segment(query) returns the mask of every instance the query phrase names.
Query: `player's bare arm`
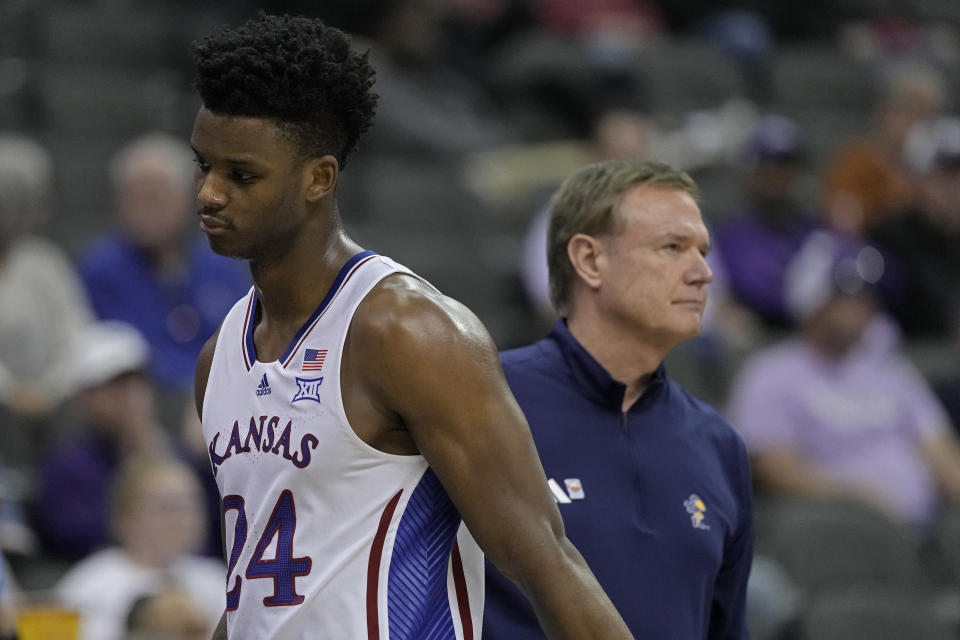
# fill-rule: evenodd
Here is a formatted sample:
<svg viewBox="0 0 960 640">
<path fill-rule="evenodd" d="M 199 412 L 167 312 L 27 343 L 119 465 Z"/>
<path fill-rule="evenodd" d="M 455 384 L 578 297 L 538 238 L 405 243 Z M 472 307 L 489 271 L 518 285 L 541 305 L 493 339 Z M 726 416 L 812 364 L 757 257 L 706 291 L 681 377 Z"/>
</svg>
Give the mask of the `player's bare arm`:
<svg viewBox="0 0 960 640">
<path fill-rule="evenodd" d="M 357 310 L 348 336 L 342 370 L 344 404 L 351 424 L 365 442 L 390 453 L 420 453 L 426 458 L 482 549 L 504 574 L 513 579 L 532 601 L 545 632 L 552 638 L 631 638 L 630 633 L 581 557 L 564 535 L 562 519 L 550 493 L 527 424 L 503 377 L 495 345 L 478 319 L 463 306 L 439 294 L 416 278 L 392 275 L 374 289 Z"/>
<path fill-rule="evenodd" d="M 198 416 L 202 421 L 202 412 L 206 388 L 215 349 L 219 333 L 219 328 L 207 341 L 202 348 L 197 360 L 195 371 L 194 387 L 196 408 Z"/>
<path fill-rule="evenodd" d="M 194 386 L 196 409 L 201 421 L 205 393 L 213 356 L 219 333 L 219 329 L 207 340 L 198 356 L 195 372 Z M 227 640 L 225 611 L 212 635 L 212 640 Z M 223 514 L 221 510 L 221 535 L 223 532 Z"/>
</svg>

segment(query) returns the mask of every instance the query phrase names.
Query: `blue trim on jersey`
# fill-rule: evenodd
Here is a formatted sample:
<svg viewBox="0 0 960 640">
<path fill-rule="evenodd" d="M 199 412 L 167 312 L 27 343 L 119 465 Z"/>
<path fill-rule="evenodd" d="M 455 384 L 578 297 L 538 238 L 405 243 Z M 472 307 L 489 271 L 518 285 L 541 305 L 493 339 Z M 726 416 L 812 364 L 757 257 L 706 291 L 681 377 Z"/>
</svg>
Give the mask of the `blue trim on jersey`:
<svg viewBox="0 0 960 640">
<path fill-rule="evenodd" d="M 278 361 L 285 363 L 303 336 L 316 320 L 321 315 L 341 286 L 344 280 L 355 265 L 362 260 L 376 254 L 372 251 L 366 250 L 351 257 L 343 266 L 320 304 L 297 332 Z M 252 367 L 257 360 L 253 337 L 254 329 L 254 321 L 259 303 L 255 288 L 252 302 L 247 324 L 247 333 L 244 341 L 246 346 L 248 359 Z"/>
<path fill-rule="evenodd" d="M 447 587 L 448 564 L 461 518 L 431 469 L 427 469 L 411 496 L 399 524 L 389 571 L 388 588 L 389 637 L 393 640 L 454 640 L 455 635 Z"/>
<path fill-rule="evenodd" d="M 244 339 L 246 362 L 251 369 L 256 361 L 255 347 L 253 337 L 253 327 L 258 301 L 255 287 L 251 292 L 252 298 L 248 306 L 247 315 L 245 319 L 245 326 L 246 332 Z"/>
</svg>

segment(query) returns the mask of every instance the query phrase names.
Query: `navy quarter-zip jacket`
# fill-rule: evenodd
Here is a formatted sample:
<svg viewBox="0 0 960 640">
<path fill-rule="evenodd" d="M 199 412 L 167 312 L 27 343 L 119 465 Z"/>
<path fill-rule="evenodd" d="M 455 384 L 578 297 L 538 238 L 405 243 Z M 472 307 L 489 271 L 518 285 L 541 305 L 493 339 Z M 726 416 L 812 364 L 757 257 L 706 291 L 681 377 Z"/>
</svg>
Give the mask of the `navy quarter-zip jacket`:
<svg viewBox="0 0 960 640">
<path fill-rule="evenodd" d="M 567 535 L 585 559 L 636 638 L 647 640 L 746 640 L 746 588 L 753 552 L 753 510 L 750 472 L 746 449 L 733 428 L 714 408 L 698 400 L 667 376 L 661 364 L 641 398 L 625 413 L 621 410 L 625 386 L 614 379 L 572 336 L 561 319 L 546 338 L 529 346 L 502 353 L 505 376 L 527 418 L 552 491 L 558 500 Z M 544 638 L 532 610 L 521 592 L 488 561 L 483 640 L 528 640 Z"/>
</svg>

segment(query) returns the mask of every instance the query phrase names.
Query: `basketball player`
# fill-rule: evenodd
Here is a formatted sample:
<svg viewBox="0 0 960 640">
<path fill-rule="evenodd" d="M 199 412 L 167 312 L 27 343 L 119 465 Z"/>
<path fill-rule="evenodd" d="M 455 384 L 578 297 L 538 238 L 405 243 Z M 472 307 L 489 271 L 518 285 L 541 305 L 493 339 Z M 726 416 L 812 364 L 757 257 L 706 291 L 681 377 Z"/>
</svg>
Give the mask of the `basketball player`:
<svg viewBox="0 0 960 640">
<path fill-rule="evenodd" d="M 495 346 L 476 317 L 392 260 L 361 249 L 345 235 L 334 199 L 339 172 L 361 133 L 370 126 L 375 106 L 372 69 L 365 57 L 352 52 L 346 35 L 315 20 L 261 15 L 238 27 L 222 29 L 195 45 L 201 102 L 191 138 L 198 166 L 199 223 L 216 252 L 248 261 L 255 286 L 232 309 L 197 361 L 196 394 L 211 462 L 222 497 L 228 566 L 226 612 L 214 637 L 262 639 L 478 639 L 482 612 L 482 550 L 528 595 L 547 634 L 555 638 L 630 638 L 629 632 L 565 533 L 526 424 L 503 378 Z"/>
</svg>

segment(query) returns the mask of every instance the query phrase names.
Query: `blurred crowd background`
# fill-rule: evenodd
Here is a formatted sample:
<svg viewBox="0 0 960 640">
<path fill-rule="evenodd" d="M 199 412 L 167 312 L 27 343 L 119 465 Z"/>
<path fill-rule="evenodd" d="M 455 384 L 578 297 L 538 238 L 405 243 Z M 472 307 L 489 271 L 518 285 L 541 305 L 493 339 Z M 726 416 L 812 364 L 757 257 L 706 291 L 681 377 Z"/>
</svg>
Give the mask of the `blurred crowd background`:
<svg viewBox="0 0 960 640">
<path fill-rule="evenodd" d="M 754 457 L 759 547 L 749 606 L 755 639 L 960 638 L 960 257 L 960 5 L 954 0 L 815 0 L 805 3 L 685 0 L 242 0 L 199 3 L 182 0 L 0 0 L 0 540 L 9 579 L 0 581 L 0 634 L 4 603 L 22 612 L 48 604 L 80 612 L 84 640 L 206 637 L 224 598 L 217 497 L 192 403 L 193 360 L 230 305 L 251 286 L 246 266 L 213 255 L 196 229 L 189 134 L 197 107 L 189 43 L 219 24 L 242 20 L 258 9 L 317 16 L 350 32 L 378 69 L 379 116 L 340 178 L 339 203 L 347 231 L 362 245 L 403 262 L 476 312 L 502 350 L 538 339 L 553 322 L 546 285 L 545 212 L 551 191 L 577 166 L 603 158 L 648 156 L 688 170 L 702 189 L 701 207 L 712 236 L 710 300 L 701 337 L 670 354 L 667 369 L 694 393 L 719 407 L 743 435 Z M 22 637 L 59 637 L 35 620 L 20 623 Z"/>
</svg>

